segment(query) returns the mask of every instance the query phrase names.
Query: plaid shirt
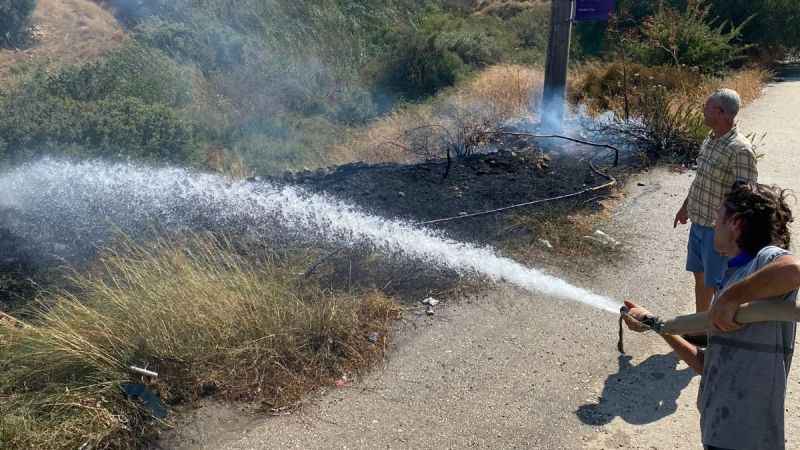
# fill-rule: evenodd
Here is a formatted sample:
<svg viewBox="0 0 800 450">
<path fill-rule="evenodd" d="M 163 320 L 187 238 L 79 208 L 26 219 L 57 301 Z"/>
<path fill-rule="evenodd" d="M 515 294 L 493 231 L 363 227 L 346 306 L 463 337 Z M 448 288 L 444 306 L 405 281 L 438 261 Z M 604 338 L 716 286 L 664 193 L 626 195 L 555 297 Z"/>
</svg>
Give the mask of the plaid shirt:
<svg viewBox="0 0 800 450">
<path fill-rule="evenodd" d="M 696 224 L 713 228 L 718 210 L 735 182 L 740 180 L 756 182 L 757 178 L 756 158 L 752 149 L 752 145 L 746 137 L 739 133 L 736 126 L 731 131 L 716 140 L 711 134 L 704 142 L 701 147 L 697 162 L 698 166 L 696 176 L 690 188 L 687 200 L 687 206 L 690 220 Z"/>
</svg>

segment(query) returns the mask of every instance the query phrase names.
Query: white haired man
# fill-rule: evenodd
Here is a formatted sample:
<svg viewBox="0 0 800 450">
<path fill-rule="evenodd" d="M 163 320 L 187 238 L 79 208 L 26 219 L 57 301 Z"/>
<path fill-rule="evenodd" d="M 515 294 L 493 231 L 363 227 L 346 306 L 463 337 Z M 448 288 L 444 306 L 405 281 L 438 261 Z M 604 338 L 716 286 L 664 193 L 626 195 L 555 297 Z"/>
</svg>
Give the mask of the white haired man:
<svg viewBox="0 0 800 450">
<path fill-rule="evenodd" d="M 712 130 L 701 147 L 697 161 L 697 172 L 686 199 L 674 218 L 674 226 L 691 222 L 686 269 L 694 274 L 696 312 L 708 311 L 712 297 L 722 281 L 728 259 L 714 249 L 714 224 L 717 211 L 736 181 L 757 182 L 756 158 L 749 140 L 739 132 L 735 119 L 741 106 L 741 99 L 736 91 L 729 89 L 719 89 L 707 99 L 704 109 L 705 124 Z"/>
</svg>

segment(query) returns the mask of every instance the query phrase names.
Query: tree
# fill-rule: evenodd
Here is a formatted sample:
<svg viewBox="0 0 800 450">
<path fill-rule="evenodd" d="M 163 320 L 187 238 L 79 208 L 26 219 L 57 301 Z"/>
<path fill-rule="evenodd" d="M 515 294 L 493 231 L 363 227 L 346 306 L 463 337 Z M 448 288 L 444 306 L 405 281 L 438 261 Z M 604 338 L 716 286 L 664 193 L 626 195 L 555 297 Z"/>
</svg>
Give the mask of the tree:
<svg viewBox="0 0 800 450">
<path fill-rule="evenodd" d="M 762 50 L 777 50 L 778 52 L 796 50 L 800 49 L 800 1 L 796 0 L 712 0 L 712 14 L 723 20 L 727 20 L 736 25 L 745 24 L 742 28 L 742 37 L 745 42 L 756 45 Z"/>
</svg>

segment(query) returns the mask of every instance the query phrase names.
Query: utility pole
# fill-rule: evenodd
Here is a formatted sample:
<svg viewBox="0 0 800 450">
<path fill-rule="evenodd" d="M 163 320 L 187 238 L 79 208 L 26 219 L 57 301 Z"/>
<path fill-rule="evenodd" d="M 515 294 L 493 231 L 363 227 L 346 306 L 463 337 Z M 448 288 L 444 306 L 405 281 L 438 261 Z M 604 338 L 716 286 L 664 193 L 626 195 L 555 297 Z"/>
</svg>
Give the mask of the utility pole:
<svg viewBox="0 0 800 450">
<path fill-rule="evenodd" d="M 572 24 L 572 17 L 575 0 L 551 0 L 551 9 L 550 32 L 547 55 L 543 96 L 542 125 L 547 129 L 554 131 L 561 129 L 565 109 L 567 69 L 568 65 Z"/>
</svg>

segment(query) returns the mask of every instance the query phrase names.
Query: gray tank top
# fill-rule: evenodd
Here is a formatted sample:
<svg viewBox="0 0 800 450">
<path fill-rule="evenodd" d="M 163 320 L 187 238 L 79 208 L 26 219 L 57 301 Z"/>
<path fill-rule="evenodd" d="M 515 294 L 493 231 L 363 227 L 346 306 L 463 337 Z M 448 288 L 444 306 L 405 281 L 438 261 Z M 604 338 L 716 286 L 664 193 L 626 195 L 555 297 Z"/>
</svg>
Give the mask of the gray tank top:
<svg viewBox="0 0 800 450">
<path fill-rule="evenodd" d="M 705 352 L 703 372 L 698 399 L 701 421 L 702 443 L 706 445 L 739 450 L 785 449 L 784 424 L 784 405 L 788 376 L 795 344 L 796 324 L 792 322 L 765 322 L 748 325 L 732 333 L 709 332 L 709 345 Z M 738 268 L 730 268 L 724 276 L 722 291 L 788 252 L 780 248 L 771 246 L 762 249 L 752 261 Z M 785 296 L 773 300 L 796 303 L 797 290 Z"/>
</svg>

